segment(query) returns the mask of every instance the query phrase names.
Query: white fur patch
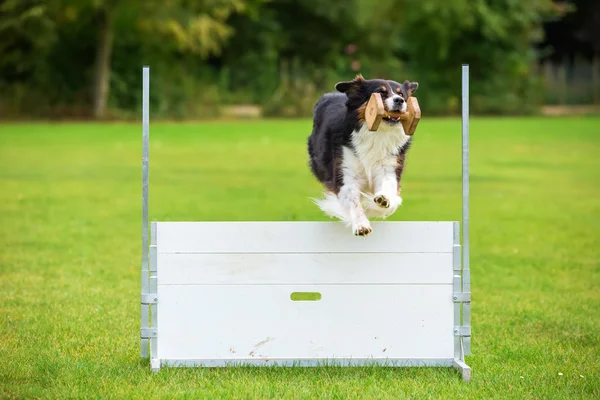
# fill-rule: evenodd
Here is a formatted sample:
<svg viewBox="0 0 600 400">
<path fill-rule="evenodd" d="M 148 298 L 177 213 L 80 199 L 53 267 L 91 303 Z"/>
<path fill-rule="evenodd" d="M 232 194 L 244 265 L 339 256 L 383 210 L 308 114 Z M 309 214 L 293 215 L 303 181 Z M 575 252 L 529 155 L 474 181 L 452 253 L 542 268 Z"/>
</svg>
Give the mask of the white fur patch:
<svg viewBox="0 0 600 400">
<path fill-rule="evenodd" d="M 372 132 L 368 130 L 366 123 L 362 125 L 361 129 L 352 133 L 352 143 L 355 149 L 356 154 L 350 149 L 344 148 L 343 161 L 344 168 L 348 167 L 355 174 L 366 178 L 369 185 L 372 185 L 374 178 L 379 174 L 383 174 L 385 167 L 395 167 L 399 150 L 408 141 L 410 137 L 405 134 L 402 124 L 390 125 L 384 121 L 382 121 L 377 131 Z M 369 192 L 374 193 L 373 188 Z M 365 188 L 368 193 L 368 188 Z"/>
<path fill-rule="evenodd" d="M 391 126 L 383 120 L 376 132 L 369 131 L 364 123 L 360 130 L 352 132 L 352 143 L 355 150 L 345 147 L 343 149 L 342 171 L 344 184 L 339 194 L 326 193 L 324 199 L 314 201 L 326 215 L 340 219 L 353 227 L 355 231 L 357 227 L 370 226 L 367 217 L 374 217 L 385 218 L 393 214 L 402 203 L 402 199 L 398 194 L 398 190 L 395 172 L 399 150 L 409 139 L 400 123 Z M 384 208 L 374 202 L 374 198 L 380 195 L 385 196 L 389 202 L 389 208 Z"/>
<path fill-rule="evenodd" d="M 343 221 L 348 225 L 352 224 L 351 223 L 350 218 L 347 211 L 342 206 L 340 201 L 334 193 L 328 192 L 324 194 L 324 199 L 312 199 L 317 206 L 328 216 L 332 218 L 337 218 Z"/>
</svg>

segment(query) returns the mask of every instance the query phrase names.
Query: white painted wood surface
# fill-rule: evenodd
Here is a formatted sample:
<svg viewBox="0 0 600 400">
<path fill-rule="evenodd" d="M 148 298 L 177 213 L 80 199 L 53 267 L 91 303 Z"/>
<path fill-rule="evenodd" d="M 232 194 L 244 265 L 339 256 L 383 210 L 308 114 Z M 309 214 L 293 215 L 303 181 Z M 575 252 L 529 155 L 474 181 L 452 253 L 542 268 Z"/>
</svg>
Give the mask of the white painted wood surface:
<svg viewBox="0 0 600 400">
<path fill-rule="evenodd" d="M 447 239 L 452 238 L 453 222 L 390 222 L 372 222 L 373 233 L 367 237 L 357 237 L 352 235 L 348 228 L 338 222 L 159 222 L 157 242 L 160 253 L 288 253 L 318 253 L 405 252 L 452 252 L 452 242 Z"/>
<path fill-rule="evenodd" d="M 160 282 L 166 284 L 206 285 L 262 284 L 452 284 L 453 270 L 447 266 L 452 264 L 452 253 L 383 253 L 375 255 L 371 253 L 338 253 L 330 254 L 322 253 L 280 254 L 276 253 L 196 254 L 167 254 L 158 254 L 158 262 L 161 267 Z"/>
<path fill-rule="evenodd" d="M 187 359 L 310 358 L 454 358 L 452 286 L 448 285 L 310 285 L 253 285 L 231 286 L 159 285 L 159 359 Z M 291 292 L 319 292 L 323 297 L 318 301 L 291 301 Z"/>
<path fill-rule="evenodd" d="M 158 358 L 164 361 L 206 360 L 208 364 L 217 365 L 220 361 L 366 358 L 375 359 L 451 360 L 454 356 L 453 313 L 453 222 L 388 222 L 372 225 L 379 234 L 364 238 L 353 237 L 341 223 L 186 223 L 157 223 L 158 277 Z M 291 301 L 291 292 L 319 292 L 322 298 L 317 301 Z"/>
</svg>

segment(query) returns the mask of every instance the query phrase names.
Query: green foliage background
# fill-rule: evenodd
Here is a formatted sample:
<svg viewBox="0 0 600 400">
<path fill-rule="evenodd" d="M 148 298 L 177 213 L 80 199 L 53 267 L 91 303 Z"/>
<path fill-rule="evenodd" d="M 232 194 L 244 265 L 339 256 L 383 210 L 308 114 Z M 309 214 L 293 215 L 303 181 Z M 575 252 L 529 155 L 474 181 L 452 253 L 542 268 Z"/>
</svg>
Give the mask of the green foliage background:
<svg viewBox="0 0 600 400">
<path fill-rule="evenodd" d="M 541 39 L 542 23 L 559 15 L 550 0 L 377 0 L 347 0 L 331 1 L 309 0 L 148 0 L 72 0 L 3 0 L 0 4 L 0 111 L 3 116 L 26 115 L 36 117 L 58 116 L 73 117 L 89 116 L 95 94 L 93 90 L 101 16 L 108 16 L 112 35 L 109 82 L 108 117 L 127 117 L 138 113 L 141 100 L 140 82 L 142 64 L 152 67 L 152 100 L 154 117 L 195 118 L 214 116 L 223 104 L 256 104 L 262 106 L 266 115 L 285 116 L 308 116 L 319 93 L 331 90 L 336 81 L 350 79 L 359 72 L 368 77 L 420 81 L 419 100 L 429 115 L 457 113 L 460 105 L 460 63 L 470 63 L 472 73 L 472 109 L 473 113 L 518 114 L 534 112 L 541 103 L 542 85 L 533 72 L 536 56 L 533 45 Z"/>
</svg>

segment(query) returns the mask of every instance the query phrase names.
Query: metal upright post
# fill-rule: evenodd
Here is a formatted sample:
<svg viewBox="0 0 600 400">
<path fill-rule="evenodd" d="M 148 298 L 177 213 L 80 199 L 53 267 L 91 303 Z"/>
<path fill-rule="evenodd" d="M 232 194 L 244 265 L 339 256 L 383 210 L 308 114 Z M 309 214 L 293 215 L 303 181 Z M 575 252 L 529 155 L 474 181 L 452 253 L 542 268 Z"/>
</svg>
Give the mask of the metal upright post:
<svg viewBox="0 0 600 400">
<path fill-rule="evenodd" d="M 463 250 L 462 269 L 462 292 L 470 296 L 470 261 L 469 218 L 469 119 L 469 64 L 463 64 L 462 69 L 462 184 L 463 190 L 462 206 Z M 471 324 L 470 307 L 470 300 L 463 304 L 463 314 L 462 325 L 470 331 Z M 470 333 L 463 338 L 464 355 L 471 355 L 470 337 Z"/>
<path fill-rule="evenodd" d="M 462 64 L 462 71 L 462 240 L 462 260 L 455 250 L 454 275 L 453 285 L 455 306 L 454 319 L 455 349 L 454 367 L 461 371 L 464 380 L 469 381 L 471 377 L 471 369 L 465 362 L 465 355 L 470 355 L 470 338 L 471 334 L 470 319 L 470 278 L 469 255 L 469 64 Z M 459 246 L 457 228 L 455 226 L 455 249 Z"/>
<path fill-rule="evenodd" d="M 141 330 L 147 329 L 149 320 L 149 304 L 146 298 L 148 293 L 149 277 L 149 259 L 148 254 L 149 250 L 148 225 L 148 205 L 149 167 L 148 163 L 149 159 L 149 67 L 145 66 L 143 70 L 142 107 L 142 262 L 141 285 Z M 148 339 L 141 335 L 140 354 L 142 358 L 148 358 Z"/>
</svg>

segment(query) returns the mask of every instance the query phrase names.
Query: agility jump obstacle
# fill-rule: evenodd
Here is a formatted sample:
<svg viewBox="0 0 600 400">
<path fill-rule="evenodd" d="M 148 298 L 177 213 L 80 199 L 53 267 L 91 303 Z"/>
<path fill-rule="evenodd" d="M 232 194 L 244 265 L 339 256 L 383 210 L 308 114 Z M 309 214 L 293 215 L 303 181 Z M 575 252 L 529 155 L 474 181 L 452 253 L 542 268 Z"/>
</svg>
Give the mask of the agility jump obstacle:
<svg viewBox="0 0 600 400">
<path fill-rule="evenodd" d="M 464 380 L 470 380 L 471 370 L 463 358 L 470 353 L 469 178 L 469 111 L 468 106 L 469 66 L 462 65 L 462 242 L 459 222 L 373 222 L 373 234 L 366 238 L 351 236 L 342 222 L 155 222 L 148 224 L 149 95 L 149 67 L 143 67 L 142 243 L 141 320 L 141 356 L 150 359 L 151 369 L 156 372 L 163 366 L 313 366 L 336 365 L 349 366 L 372 365 L 404 367 L 454 367 L 460 371 Z"/>
</svg>

